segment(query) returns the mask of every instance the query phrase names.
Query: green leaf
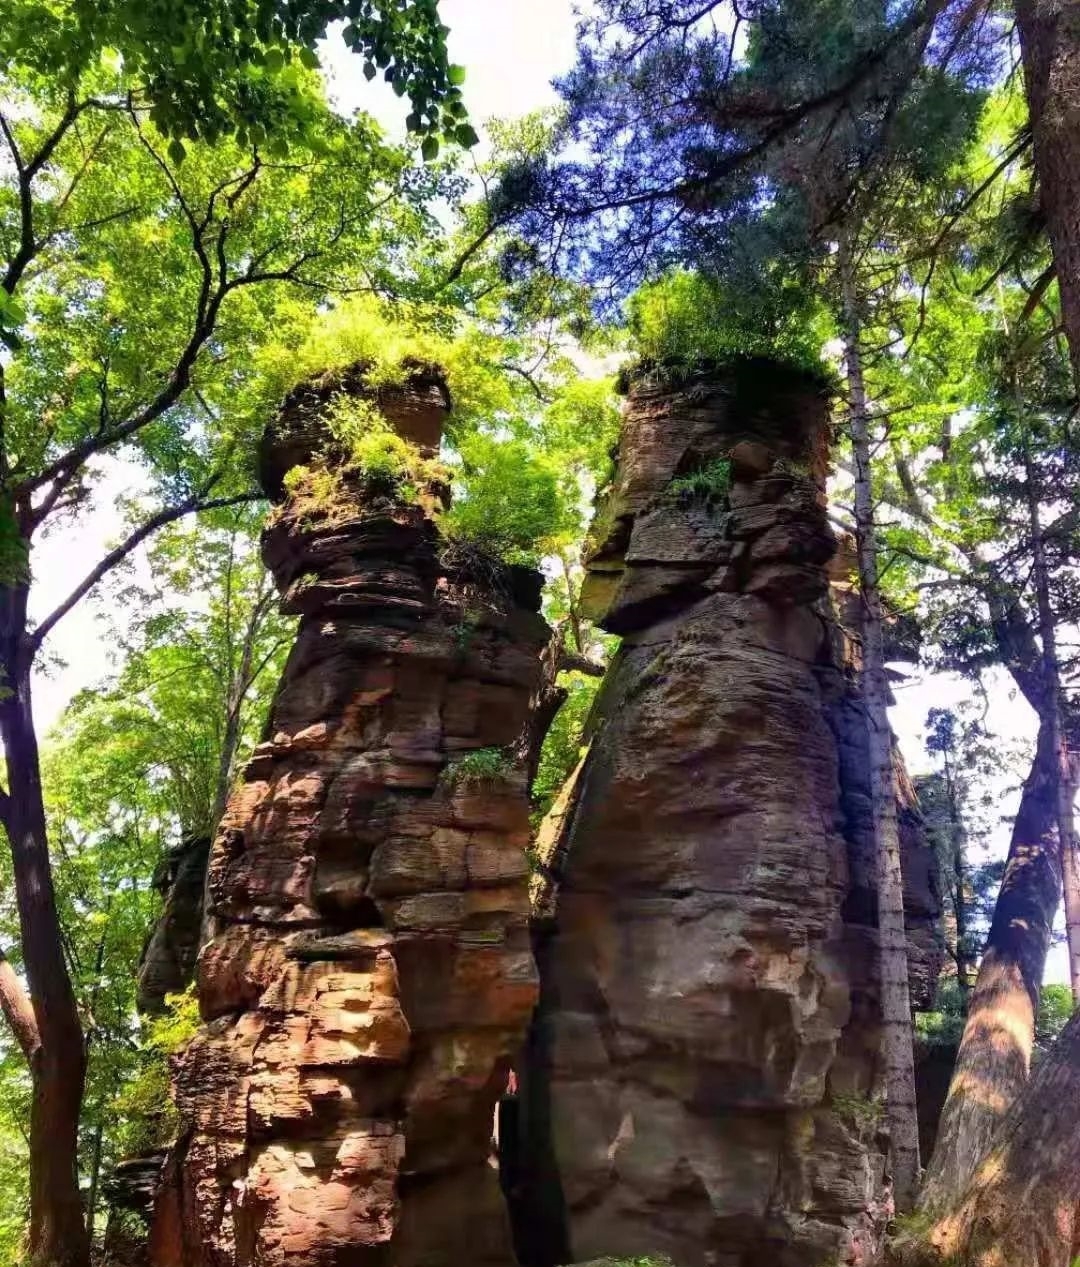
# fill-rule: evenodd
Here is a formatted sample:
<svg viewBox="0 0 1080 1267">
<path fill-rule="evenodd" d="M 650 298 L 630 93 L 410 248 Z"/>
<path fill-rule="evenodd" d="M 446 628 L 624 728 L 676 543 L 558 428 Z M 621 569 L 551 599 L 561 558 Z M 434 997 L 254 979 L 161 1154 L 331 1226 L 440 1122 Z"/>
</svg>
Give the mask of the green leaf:
<svg viewBox="0 0 1080 1267">
<path fill-rule="evenodd" d="M 123 67 L 123 58 L 118 49 L 109 46 L 102 48 L 99 58 L 100 62 L 103 69 L 110 73 L 119 74 Z"/>
<path fill-rule="evenodd" d="M 277 48 L 271 48 L 265 51 L 265 65 L 267 69 L 273 72 L 281 71 L 285 64 L 285 58 L 283 52 Z"/>
<path fill-rule="evenodd" d="M 168 149 L 168 156 L 173 163 L 178 166 L 182 164 L 186 157 L 186 149 L 182 141 L 174 138 L 169 144 Z"/>
<path fill-rule="evenodd" d="M 438 156 L 440 148 L 439 142 L 437 138 L 433 136 L 428 136 L 423 142 L 421 151 L 424 162 L 434 161 Z"/>
<path fill-rule="evenodd" d="M 368 61 L 364 63 L 363 71 L 364 77 L 369 82 L 375 78 L 377 72 L 376 68 L 372 62 Z"/>
<path fill-rule="evenodd" d="M 454 132 L 454 138 L 460 146 L 467 149 L 473 147 L 478 144 L 480 138 L 471 124 L 464 123 L 457 126 Z"/>
<path fill-rule="evenodd" d="M 299 53 L 299 57 L 301 64 L 309 69 L 317 69 L 320 64 L 318 54 L 312 49 L 308 47 L 302 47 Z"/>
<path fill-rule="evenodd" d="M 448 67 L 447 77 L 450 84 L 456 86 L 460 86 L 465 82 L 466 76 L 466 71 L 464 66 L 453 64 Z"/>
<path fill-rule="evenodd" d="M 6 291 L 0 290 L 0 330 L 8 334 L 16 328 L 24 323 L 26 319 L 26 311 L 21 302 L 13 296 L 9 295 Z M 5 339 L 7 346 L 12 346 L 9 341 Z"/>
</svg>

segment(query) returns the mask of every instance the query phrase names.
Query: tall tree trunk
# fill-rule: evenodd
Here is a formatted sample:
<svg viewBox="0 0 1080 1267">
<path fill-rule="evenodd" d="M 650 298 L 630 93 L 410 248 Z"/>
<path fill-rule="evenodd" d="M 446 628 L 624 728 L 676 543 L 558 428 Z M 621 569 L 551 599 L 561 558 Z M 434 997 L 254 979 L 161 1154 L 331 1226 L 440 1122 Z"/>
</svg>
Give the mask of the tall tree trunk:
<svg viewBox="0 0 1080 1267">
<path fill-rule="evenodd" d="M 0 612 L 5 695 L 0 702 L 0 729 L 6 760 L 8 790 L 4 817 L 12 855 L 15 894 L 19 913 L 22 952 L 39 1042 L 31 1055 L 32 1095 L 30 1130 L 30 1262 L 36 1267 L 88 1267 L 89 1247 L 77 1174 L 77 1135 L 85 1076 L 84 1040 L 75 997 L 65 960 L 49 855 L 37 741 L 32 716 L 29 656 L 26 635 L 27 584 L 17 582 L 0 589 Z"/>
<path fill-rule="evenodd" d="M 1059 852 L 1056 836 L 1056 755 L 1051 728 L 1044 722 L 1040 727 L 1036 753 L 1015 820 L 1002 883 L 973 993 L 957 1060 L 920 1198 L 920 1207 L 934 1214 L 949 1208 L 970 1181 L 994 1134 L 1028 1080 L 1039 992 L 1060 892 Z"/>
<path fill-rule="evenodd" d="M 1025 432 L 1024 448 L 1025 478 L 1031 536 L 1032 576 L 1036 594 L 1042 650 L 1042 669 L 1046 698 L 1046 716 L 1055 755 L 1055 801 L 1068 948 L 1070 979 L 1074 1003 L 1080 1006 L 1080 877 L 1078 873 L 1073 806 L 1075 792 L 1064 715 L 1060 665 L 1058 656 L 1056 621 L 1051 602 L 1048 570 L 1040 514 L 1040 492 L 1038 476 Z M 1016 392 L 1018 411 L 1024 410 L 1018 384 Z M 1080 109 L 1080 98 L 1075 107 Z"/>
<path fill-rule="evenodd" d="M 1005 1116 L 990 1148 L 949 1210 L 930 1230 L 923 1243 L 926 1251 L 911 1257 L 954 1267 L 1070 1267 L 1080 1250 L 1077 1219 L 1080 1212 L 1080 1132 L 1076 1128 L 1075 1106 L 1080 1103 L 1080 1016 L 1077 1012 L 1069 1022 L 1049 1055 L 1042 1060 L 1027 1087 Z"/>
<path fill-rule="evenodd" d="M 855 520 L 862 605 L 862 690 L 868 723 L 876 859 L 880 959 L 881 1053 L 885 1076 L 891 1164 L 896 1208 L 903 1212 L 915 1203 L 920 1174 L 919 1140 L 914 1078 L 913 1031 L 909 988 L 899 831 L 893 782 L 892 737 L 887 711 L 889 692 L 885 669 L 871 480 L 870 423 L 859 344 L 860 325 L 852 263 L 846 242 L 840 247 L 846 336 L 846 357 L 851 433 L 855 471 Z"/>
<path fill-rule="evenodd" d="M 1041 203 L 1046 218 L 1061 295 L 1063 322 L 1075 371 L 1080 378 L 1080 6 L 1072 0 L 1017 0 L 1015 6 L 1033 134 L 1035 163 L 1039 181 Z"/>
</svg>

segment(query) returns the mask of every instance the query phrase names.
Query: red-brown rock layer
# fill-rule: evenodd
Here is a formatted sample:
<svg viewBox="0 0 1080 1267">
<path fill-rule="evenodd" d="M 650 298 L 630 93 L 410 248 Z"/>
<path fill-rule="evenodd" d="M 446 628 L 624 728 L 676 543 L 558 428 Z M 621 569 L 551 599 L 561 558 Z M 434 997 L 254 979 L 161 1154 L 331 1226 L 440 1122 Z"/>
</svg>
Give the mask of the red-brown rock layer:
<svg viewBox="0 0 1080 1267">
<path fill-rule="evenodd" d="M 856 892 L 859 838 L 840 793 L 852 760 L 838 749 L 835 712 L 851 704 L 852 681 L 835 658 L 839 632 L 827 601 L 827 564 L 835 549 L 823 499 L 829 403 L 818 384 L 775 365 L 753 363 L 669 385 L 638 380 L 628 395 L 616 480 L 594 528 L 588 599 L 604 627 L 625 635 L 598 701 L 591 747 L 548 845 L 559 884 L 555 918 L 541 945 L 542 998 L 528 1048 L 521 1133 L 534 1188 L 524 1216 L 537 1228 L 562 1219 L 562 1235 L 549 1236 L 531 1264 L 666 1252 L 679 1267 L 787 1267 L 869 1262 L 887 1206 L 876 1062 L 873 911 L 846 909 Z"/>
<path fill-rule="evenodd" d="M 493 1109 L 536 997 L 536 974 L 527 934 L 528 809 L 523 772 L 506 757 L 478 779 L 460 759 L 479 749 L 509 749 L 521 732 L 548 630 L 536 612 L 515 604 L 513 575 L 494 590 L 443 565 L 438 530 L 423 508 L 373 496 L 359 472 L 339 469 L 333 496 L 325 505 L 299 489 L 276 510 L 264 536 L 264 556 L 282 591 L 284 609 L 302 617 L 265 734 L 229 803 L 211 852 L 207 892 L 209 937 L 198 960 L 197 985 L 204 1025 L 178 1066 L 175 1086 L 183 1127 L 158 1204 L 153 1239 L 157 1267 L 510 1267 L 514 1260 L 490 1149 Z M 288 428 L 280 429 L 291 462 L 316 460 Z M 278 472 L 271 445 L 263 461 Z"/>
</svg>

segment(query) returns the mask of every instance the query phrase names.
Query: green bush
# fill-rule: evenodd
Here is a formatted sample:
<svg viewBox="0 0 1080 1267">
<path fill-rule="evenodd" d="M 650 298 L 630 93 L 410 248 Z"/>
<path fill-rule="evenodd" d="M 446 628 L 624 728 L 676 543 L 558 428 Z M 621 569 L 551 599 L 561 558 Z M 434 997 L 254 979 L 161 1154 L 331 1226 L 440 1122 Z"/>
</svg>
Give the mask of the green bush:
<svg viewBox="0 0 1080 1267">
<path fill-rule="evenodd" d="M 515 768 L 512 758 L 503 748 L 489 747 L 468 752 L 449 761 L 442 773 L 441 782 L 446 786 L 452 788 L 467 784 L 488 784 L 507 781 L 514 776 Z"/>
<path fill-rule="evenodd" d="M 461 325 L 443 313 L 401 301 L 389 302 L 367 295 L 348 298 L 323 312 L 314 323 L 288 331 L 288 338 L 264 351 L 258 364 L 261 385 L 258 406 L 260 421 L 298 384 L 323 375 L 361 365 L 367 366 L 366 379 L 372 388 L 402 386 L 416 365 L 438 365 L 444 373 L 454 406 L 450 422 L 451 431 L 517 411 L 516 385 L 502 366 L 507 356 L 506 339 L 475 324 Z"/>
<path fill-rule="evenodd" d="M 442 463 L 424 456 L 418 447 L 397 435 L 384 417 L 370 401 L 342 394 L 334 399 L 328 412 L 329 428 L 335 440 L 349 456 L 345 466 L 302 465 L 292 468 L 284 478 L 285 488 L 302 508 L 327 512 L 351 506 L 353 499 L 348 490 L 349 476 L 359 476 L 367 495 L 392 497 L 407 503 L 414 502 L 423 489 L 448 482 L 449 472 Z"/>
<path fill-rule="evenodd" d="M 178 1124 L 178 1115 L 172 1096 L 169 1063 L 171 1057 L 182 1050 L 197 1033 L 200 1023 L 198 1002 L 193 987 L 183 994 L 166 996 L 166 1012 L 149 1021 L 142 1049 L 142 1065 L 134 1077 L 118 1091 L 112 1105 L 113 1111 L 123 1124 L 118 1136 L 119 1147 L 127 1156 L 172 1143 Z"/>
<path fill-rule="evenodd" d="M 632 348 L 645 366 L 684 367 L 756 357 L 769 358 L 817 375 L 824 375 L 822 351 L 833 333 L 831 317 L 817 296 L 777 269 L 756 278 L 754 287 L 740 293 L 689 269 L 677 268 L 639 289 L 627 304 L 627 321 Z"/>
<path fill-rule="evenodd" d="M 718 458 L 696 469 L 672 480 L 668 485 L 666 491 L 668 497 L 680 501 L 695 501 L 708 502 L 721 500 L 726 501 L 731 481 L 731 464 L 726 458 Z"/>
<path fill-rule="evenodd" d="M 573 671 L 560 674 L 559 685 L 567 691 L 566 700 L 557 713 L 545 737 L 532 790 L 533 814 L 538 822 L 551 807 L 583 753 L 584 730 L 602 680 Z"/>
</svg>

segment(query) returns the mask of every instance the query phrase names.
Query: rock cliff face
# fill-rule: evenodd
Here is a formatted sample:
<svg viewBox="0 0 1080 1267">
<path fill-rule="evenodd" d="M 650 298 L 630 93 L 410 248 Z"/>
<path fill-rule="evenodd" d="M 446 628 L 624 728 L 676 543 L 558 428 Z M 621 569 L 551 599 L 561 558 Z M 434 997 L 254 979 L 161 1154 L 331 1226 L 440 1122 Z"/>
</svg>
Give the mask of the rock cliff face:
<svg viewBox="0 0 1080 1267">
<path fill-rule="evenodd" d="M 605 1255 L 667 1253 L 679 1267 L 792 1267 L 869 1261 L 887 1205 L 876 1066 L 874 933 L 859 781 L 866 764 L 848 642 L 826 596 L 835 544 L 824 511 L 828 403 L 819 385 L 776 366 L 752 363 L 670 384 L 638 381 L 628 396 L 616 480 L 595 524 L 587 596 L 603 626 L 624 636 L 597 705 L 591 747 L 546 850 L 559 884 L 555 914 L 540 942 L 542 995 L 525 1062 L 521 1133 L 534 1193 L 523 1218 L 534 1229 L 562 1220 L 561 1234 L 518 1238 L 523 1260 L 538 1265 Z M 915 921 L 934 921 L 932 876 L 912 804 L 904 860 L 920 896 Z M 926 989 L 935 973 L 933 946 L 913 950 L 913 973 Z M 550 892 L 538 896 L 550 915 Z"/>
<path fill-rule="evenodd" d="M 167 994 L 184 992 L 192 981 L 199 948 L 206 868 L 211 842 L 206 836 L 189 836 L 170 852 L 155 881 L 164 901 L 162 912 L 150 934 L 139 965 L 137 1001 L 140 1010 L 156 1013 L 164 1008 Z"/>
<path fill-rule="evenodd" d="M 302 618 L 265 734 L 227 808 L 209 858 L 208 931 L 196 974 L 204 1026 L 178 1067 L 175 1086 L 183 1125 L 157 1205 L 152 1241 L 157 1267 L 509 1267 L 513 1260 L 501 1194 L 489 1159 L 493 1110 L 536 997 L 536 974 L 527 933 L 527 800 L 523 773 L 505 753 L 521 733 L 548 631 L 535 609 L 536 581 L 493 568 L 483 581 L 449 561 L 428 510 L 380 495 L 327 446 L 311 416 L 329 396 L 321 387 L 295 396 L 261 454 L 269 493 L 280 494 L 283 470 L 301 461 L 319 469 L 314 489 L 296 488 L 274 513 L 264 536 L 264 556 L 283 593 L 283 609 Z M 424 371 L 404 394 L 434 408 L 431 375 Z M 356 374 L 336 388 L 363 389 Z M 419 442 L 438 445 L 431 426 Z"/>
</svg>

